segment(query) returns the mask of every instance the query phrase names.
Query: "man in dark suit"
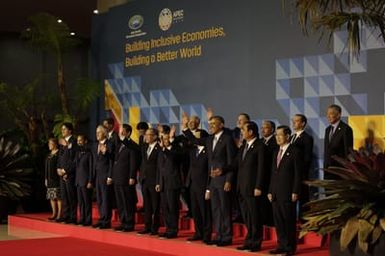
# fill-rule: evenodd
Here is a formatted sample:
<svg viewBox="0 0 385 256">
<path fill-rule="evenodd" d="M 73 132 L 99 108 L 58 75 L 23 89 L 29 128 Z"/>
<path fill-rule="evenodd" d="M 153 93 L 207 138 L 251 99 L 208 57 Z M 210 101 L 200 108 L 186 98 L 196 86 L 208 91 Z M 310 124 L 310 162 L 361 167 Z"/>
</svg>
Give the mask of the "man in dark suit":
<svg viewBox="0 0 385 256">
<path fill-rule="evenodd" d="M 94 163 L 93 178 L 96 189 L 96 196 L 98 208 L 99 216 L 98 222 L 92 227 L 104 229 L 111 227 L 112 207 L 111 202 L 112 197 L 111 192 L 113 186 L 107 185 L 107 179 L 113 164 L 113 148 L 112 144 L 108 142 L 107 135 L 107 130 L 101 125 L 99 125 L 96 130 L 96 137 L 97 141 L 94 145 L 92 149 L 93 154 L 94 158 Z"/>
<path fill-rule="evenodd" d="M 303 165 L 303 180 L 308 180 L 313 158 L 313 137 L 306 132 L 305 128 L 307 124 L 307 117 L 301 114 L 295 114 L 292 119 L 292 123 L 293 129 L 295 133 L 291 136 L 290 140 L 292 145 L 298 148 L 302 157 Z M 301 210 L 303 205 L 309 201 L 309 188 L 306 184 L 302 184 L 301 193 L 301 197 L 299 200 L 300 206 Z"/>
<path fill-rule="evenodd" d="M 159 206 L 160 208 L 160 194 L 155 190 L 158 164 L 158 156 L 161 149 L 158 143 L 158 133 L 157 129 L 149 128 L 145 134 L 145 147 L 142 148 L 142 160 L 140 168 L 139 176 L 140 182 L 142 189 L 144 209 L 144 219 L 145 225 L 144 230 L 137 232 L 140 234 L 146 234 L 157 235 L 160 223 Z"/>
<path fill-rule="evenodd" d="M 273 170 L 269 187 L 268 199 L 272 203 L 273 209 L 273 216 L 278 238 L 278 247 L 269 253 L 274 254 L 294 255 L 296 250 L 296 204 L 298 199 L 299 199 L 302 180 L 302 175 L 303 165 L 299 150 L 294 146 L 290 144 L 291 129 L 287 126 L 278 126 L 276 133 L 276 138 L 279 149 L 274 154 L 272 171 Z"/>
<path fill-rule="evenodd" d="M 191 208 L 192 214 L 194 221 L 194 226 L 195 232 L 193 236 L 187 239 L 191 241 L 203 240 L 203 242 L 208 243 L 211 241 L 212 225 L 211 216 L 210 201 L 205 199 L 205 193 L 207 185 L 208 179 L 208 159 L 206 147 L 198 145 L 195 145 L 189 149 L 189 169 L 186 181 L 186 186 L 190 188 L 191 204 Z"/>
<path fill-rule="evenodd" d="M 266 149 L 265 154 L 265 161 L 264 161 L 266 173 L 266 179 L 267 181 L 263 186 L 262 190 L 265 194 L 268 189 L 270 178 L 271 178 L 273 157 L 274 153 L 278 148 L 274 134 L 275 134 L 275 128 L 276 126 L 274 122 L 270 120 L 263 120 L 261 128 L 261 134 L 262 136 L 261 141 L 265 146 Z M 266 196 L 264 196 L 260 199 L 262 204 L 263 212 L 262 210 L 263 220 L 263 224 L 267 226 L 274 226 L 273 216 L 272 211 L 272 206 Z"/>
<path fill-rule="evenodd" d="M 117 133 L 114 130 L 115 122 L 113 118 L 107 118 L 103 120 L 103 125 L 107 131 L 107 138 L 112 148 L 112 153 L 116 153 L 114 152 L 119 149 L 117 147 L 119 142 L 119 137 Z"/>
<path fill-rule="evenodd" d="M 114 163 L 108 178 L 107 179 L 107 184 L 113 184 L 115 193 L 120 222 L 121 222 L 120 226 L 116 227 L 115 231 L 129 232 L 134 230 L 136 203 L 136 188 L 135 188 L 137 172 L 140 164 L 140 151 L 138 145 L 129 138 L 132 132 L 132 127 L 127 124 L 123 124 L 120 128 L 120 140 L 118 144 L 118 148 L 115 154 Z"/>
<path fill-rule="evenodd" d="M 63 217 L 57 220 L 59 222 L 76 223 L 77 215 L 77 202 L 76 193 L 75 178 L 76 174 L 75 159 L 76 153 L 78 150 L 76 140 L 72 134 L 73 132 L 73 125 L 70 123 L 64 123 L 61 129 L 62 137 L 59 141 L 58 168 L 58 173 L 61 178 L 60 186 L 61 190 L 61 194 L 63 203 Z"/>
<path fill-rule="evenodd" d="M 211 135 L 204 139 L 198 139 L 188 130 L 184 131 L 185 135 L 194 143 L 206 146 L 208 154 L 209 178 L 208 187 L 205 196 L 206 199 L 211 199 L 211 203 L 213 218 L 213 223 L 216 234 L 216 238 L 209 243 L 221 246 L 232 245 L 231 201 L 231 193 L 233 178 L 233 173 L 230 167 L 236 152 L 236 147 L 233 139 L 231 135 L 224 132 L 224 119 L 220 116 L 212 116 L 209 121 L 209 124 Z"/>
<path fill-rule="evenodd" d="M 149 127 L 147 123 L 145 122 L 139 122 L 136 127 L 137 130 L 139 134 L 139 145 L 141 149 L 143 147 L 145 142 L 144 140 L 144 136 L 146 131 Z"/>
<path fill-rule="evenodd" d="M 80 213 L 80 218 L 78 224 L 85 226 L 90 226 L 92 223 L 92 188 L 93 166 L 93 158 L 92 153 L 87 146 L 87 139 L 85 135 L 78 135 L 77 142 L 79 149 L 75 157 L 76 175 L 76 182 L 78 201 Z"/>
<path fill-rule="evenodd" d="M 249 122 L 244 123 L 241 129 L 242 137 L 246 142 L 241 147 L 234 162 L 235 167 L 238 171 L 237 178 L 238 176 L 237 192 L 244 222 L 248 232 L 243 246 L 237 247 L 240 250 L 248 250 L 255 252 L 260 250 L 263 237 L 262 212 L 261 198 L 263 185 L 267 182 L 265 173 L 266 171 L 264 167 L 265 153 L 265 145 L 259 140 L 258 127 L 254 122 L 247 121 Z"/>
<path fill-rule="evenodd" d="M 324 170 L 332 166 L 340 166 L 338 162 L 331 157 L 336 156 L 346 158 L 350 152 L 353 148 L 353 132 L 350 126 L 341 120 L 341 107 L 333 104 L 328 107 L 327 112 L 327 118 L 330 124 L 325 130 L 324 143 Z M 325 172 L 324 177 L 326 179 L 340 179 L 337 175 L 330 174 Z"/>
<path fill-rule="evenodd" d="M 160 235 L 162 237 L 169 238 L 173 238 L 177 237 L 179 216 L 179 198 L 182 185 L 181 172 L 180 163 L 181 165 L 181 150 L 177 144 L 171 144 L 169 134 L 162 134 L 160 145 L 161 151 L 158 157 L 158 165 L 157 180 L 156 191 L 161 193 L 161 201 L 162 213 L 164 220 L 166 229 L 165 233 Z"/>
</svg>

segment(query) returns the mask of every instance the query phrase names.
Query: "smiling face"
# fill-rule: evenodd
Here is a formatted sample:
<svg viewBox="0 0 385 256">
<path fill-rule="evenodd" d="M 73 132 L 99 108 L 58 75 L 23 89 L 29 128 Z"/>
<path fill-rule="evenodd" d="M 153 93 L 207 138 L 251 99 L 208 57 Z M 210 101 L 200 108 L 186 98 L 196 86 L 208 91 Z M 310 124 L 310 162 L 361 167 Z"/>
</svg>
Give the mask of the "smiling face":
<svg viewBox="0 0 385 256">
<path fill-rule="evenodd" d="M 334 124 L 338 122 L 339 121 L 341 117 L 341 113 L 336 109 L 332 107 L 329 107 L 327 110 L 327 118 L 330 124 Z"/>
<path fill-rule="evenodd" d="M 222 131 L 224 126 L 224 125 L 219 119 L 215 118 L 211 118 L 209 122 L 209 129 L 211 134 L 216 134 Z"/>
<path fill-rule="evenodd" d="M 64 124 L 61 128 L 61 133 L 63 138 L 65 138 L 71 135 L 71 132 Z"/>
<path fill-rule="evenodd" d="M 276 132 L 276 140 L 278 145 L 281 146 L 285 145 L 285 144 L 289 143 L 290 139 L 290 135 L 289 134 L 285 134 L 284 129 L 277 129 Z"/>
<path fill-rule="evenodd" d="M 305 125 L 305 124 L 302 120 L 300 116 L 295 115 L 292 119 L 292 126 L 295 132 L 296 131 L 300 131 L 304 129 Z"/>
<path fill-rule="evenodd" d="M 157 139 L 157 135 L 155 131 L 155 129 L 151 128 L 149 129 L 147 129 L 144 136 L 144 139 L 146 143 L 150 144 L 154 143 Z"/>
</svg>

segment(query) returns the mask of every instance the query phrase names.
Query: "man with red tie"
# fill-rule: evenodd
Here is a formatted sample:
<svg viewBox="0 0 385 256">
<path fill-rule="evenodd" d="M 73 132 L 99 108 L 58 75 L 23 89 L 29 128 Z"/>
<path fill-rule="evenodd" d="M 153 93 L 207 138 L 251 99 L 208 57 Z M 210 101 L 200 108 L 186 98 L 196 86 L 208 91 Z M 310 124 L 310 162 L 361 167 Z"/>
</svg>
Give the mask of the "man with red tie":
<svg viewBox="0 0 385 256">
<path fill-rule="evenodd" d="M 268 194 L 268 198 L 273 207 L 273 216 L 278 238 L 278 247 L 270 252 L 270 254 L 294 255 L 296 248 L 296 203 L 299 198 L 302 179 L 302 173 L 303 165 L 297 148 L 290 144 L 291 129 L 287 126 L 278 126 L 276 133 L 276 140 L 279 148 L 274 154 L 272 168 L 272 172 Z"/>
</svg>

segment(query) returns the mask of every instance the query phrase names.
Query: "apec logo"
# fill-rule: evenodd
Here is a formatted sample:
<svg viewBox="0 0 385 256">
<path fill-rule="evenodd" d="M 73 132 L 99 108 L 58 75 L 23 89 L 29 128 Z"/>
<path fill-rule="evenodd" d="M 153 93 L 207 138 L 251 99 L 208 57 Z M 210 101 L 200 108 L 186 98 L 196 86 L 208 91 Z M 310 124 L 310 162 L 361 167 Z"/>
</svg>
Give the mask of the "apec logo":
<svg viewBox="0 0 385 256">
<path fill-rule="evenodd" d="M 129 20 L 128 24 L 129 28 L 133 30 L 137 30 L 141 28 L 144 22 L 144 18 L 140 15 L 135 15 L 133 16 L 129 19 Z"/>
<path fill-rule="evenodd" d="M 165 31 L 169 30 L 172 24 L 172 23 L 176 23 L 182 21 L 183 21 L 184 15 L 184 10 L 182 9 L 174 11 L 172 11 L 168 8 L 165 8 L 161 10 L 159 16 L 159 26 L 161 30 Z"/>
</svg>

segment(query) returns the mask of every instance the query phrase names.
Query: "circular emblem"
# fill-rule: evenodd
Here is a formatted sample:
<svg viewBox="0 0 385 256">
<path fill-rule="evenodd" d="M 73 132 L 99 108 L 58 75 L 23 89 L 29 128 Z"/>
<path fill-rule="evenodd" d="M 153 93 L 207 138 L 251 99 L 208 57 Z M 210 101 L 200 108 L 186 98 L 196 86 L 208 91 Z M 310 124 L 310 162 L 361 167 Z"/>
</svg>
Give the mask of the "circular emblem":
<svg viewBox="0 0 385 256">
<path fill-rule="evenodd" d="M 133 30 L 137 30 L 141 28 L 144 22 L 144 20 L 142 16 L 140 15 L 136 15 L 132 16 L 129 20 L 128 24 L 129 28 Z"/>
<path fill-rule="evenodd" d="M 166 31 L 170 28 L 172 23 L 173 17 L 172 11 L 170 9 L 166 8 L 165 8 L 163 9 L 162 9 L 159 15 L 159 25 L 161 29 L 161 30 Z"/>
</svg>

